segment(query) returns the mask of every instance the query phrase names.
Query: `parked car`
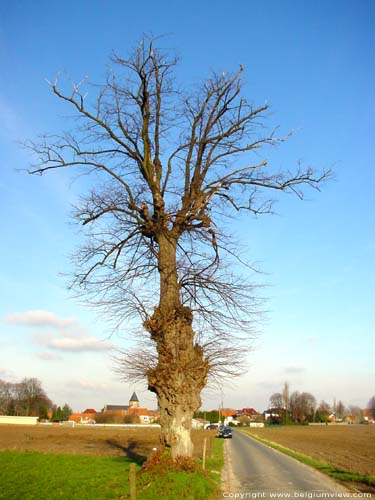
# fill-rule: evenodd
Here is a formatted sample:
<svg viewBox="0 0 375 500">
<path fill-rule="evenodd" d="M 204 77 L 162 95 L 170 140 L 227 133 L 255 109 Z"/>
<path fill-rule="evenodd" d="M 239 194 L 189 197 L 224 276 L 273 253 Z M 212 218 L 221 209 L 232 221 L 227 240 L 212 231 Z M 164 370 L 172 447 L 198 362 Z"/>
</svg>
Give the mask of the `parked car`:
<svg viewBox="0 0 375 500">
<path fill-rule="evenodd" d="M 219 424 L 215 423 L 212 423 L 207 425 L 206 424 L 205 429 L 211 430 L 215 429 L 214 430 L 219 428 Z"/>
<path fill-rule="evenodd" d="M 223 427 L 225 428 L 220 429 L 218 433 L 218 437 L 223 438 L 232 438 L 232 432 L 231 428 L 227 427 Z"/>
</svg>

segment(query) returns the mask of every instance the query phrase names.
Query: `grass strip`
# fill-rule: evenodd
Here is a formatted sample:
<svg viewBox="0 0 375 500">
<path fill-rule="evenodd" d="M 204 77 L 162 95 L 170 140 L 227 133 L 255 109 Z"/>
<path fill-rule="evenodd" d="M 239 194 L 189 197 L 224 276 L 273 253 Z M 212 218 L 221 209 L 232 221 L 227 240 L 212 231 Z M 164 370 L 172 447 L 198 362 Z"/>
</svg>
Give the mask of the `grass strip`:
<svg viewBox="0 0 375 500">
<path fill-rule="evenodd" d="M 42 498 L 50 500 L 64 499 L 81 500 L 101 500 L 124 499 L 129 498 L 129 468 L 132 461 L 125 457 L 116 457 L 48 454 L 37 452 L 2 451 L 0 455 L 0 500 L 38 500 Z M 214 440 L 212 456 L 206 459 L 206 471 L 186 472 L 169 472 L 156 475 L 145 472 L 140 472 L 140 466 L 136 464 L 137 472 L 137 496 L 143 500 L 174 500 L 178 499 L 193 500 L 205 500 L 213 498 L 218 492 L 220 487 L 221 469 L 223 462 L 222 440 Z"/>
<path fill-rule="evenodd" d="M 223 440 L 214 439 L 212 443 L 212 450 L 206 460 L 206 467 L 205 471 L 197 471 L 192 473 L 172 472 L 166 472 L 160 475 L 157 472 L 143 473 L 139 475 L 139 497 L 143 500 L 160 500 L 161 498 L 171 500 L 181 499 L 202 500 L 208 500 L 216 497 L 220 491 L 221 481 L 221 471 L 224 463 L 223 450 Z M 201 460 L 198 460 L 198 464 L 201 464 Z"/>
<path fill-rule="evenodd" d="M 250 432 L 244 429 L 239 429 L 240 431 L 264 444 L 265 444 L 295 459 L 320 471 L 332 477 L 341 481 L 359 483 L 370 486 L 375 486 L 375 477 L 352 472 L 344 470 L 324 462 L 322 462 L 314 458 L 295 451 L 274 442 L 268 440 L 252 432 Z"/>
</svg>

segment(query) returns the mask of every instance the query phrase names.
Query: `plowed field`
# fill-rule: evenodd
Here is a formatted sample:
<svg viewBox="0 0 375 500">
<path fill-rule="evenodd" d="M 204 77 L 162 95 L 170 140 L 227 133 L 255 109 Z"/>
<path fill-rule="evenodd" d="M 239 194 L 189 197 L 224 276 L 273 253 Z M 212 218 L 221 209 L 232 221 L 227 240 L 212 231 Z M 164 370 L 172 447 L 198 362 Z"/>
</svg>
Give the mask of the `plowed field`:
<svg viewBox="0 0 375 500">
<path fill-rule="evenodd" d="M 339 468 L 355 473 L 375 476 L 375 425 L 324 425 L 322 426 L 291 426 L 267 428 L 259 428 L 249 429 L 249 432 L 293 450 Z"/>
<path fill-rule="evenodd" d="M 142 461 L 148 457 L 154 448 L 159 446 L 159 429 L 146 427 L 138 428 L 109 428 L 77 426 L 73 428 L 57 425 L 46 426 L 42 425 L 33 426 L 13 425 L 0 425 L 0 450 L 35 451 L 48 453 L 65 454 L 121 456 L 125 455 L 133 459 Z M 202 452 L 204 437 L 207 437 L 207 450 L 209 454 L 212 441 L 215 437 L 216 431 L 197 430 L 193 432 L 194 451 L 196 456 L 202 456 Z"/>
</svg>

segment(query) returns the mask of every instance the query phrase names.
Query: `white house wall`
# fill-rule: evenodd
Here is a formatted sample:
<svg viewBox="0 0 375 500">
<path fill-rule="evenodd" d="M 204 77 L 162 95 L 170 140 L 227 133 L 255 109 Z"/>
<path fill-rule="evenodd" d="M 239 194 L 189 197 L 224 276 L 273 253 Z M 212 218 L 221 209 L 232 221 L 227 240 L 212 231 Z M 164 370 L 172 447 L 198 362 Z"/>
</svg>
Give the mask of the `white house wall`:
<svg viewBox="0 0 375 500">
<path fill-rule="evenodd" d="M 0 415 L 0 424 L 11 424 L 32 425 L 36 425 L 38 421 L 38 417 L 18 416 L 4 416 Z"/>
</svg>

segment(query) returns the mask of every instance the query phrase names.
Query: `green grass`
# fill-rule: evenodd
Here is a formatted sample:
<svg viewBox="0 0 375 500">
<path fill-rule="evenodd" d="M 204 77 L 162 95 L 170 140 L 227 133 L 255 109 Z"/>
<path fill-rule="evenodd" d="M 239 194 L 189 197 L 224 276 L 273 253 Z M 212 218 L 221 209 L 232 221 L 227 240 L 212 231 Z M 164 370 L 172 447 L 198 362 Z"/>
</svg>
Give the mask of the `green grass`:
<svg viewBox="0 0 375 500">
<path fill-rule="evenodd" d="M 87 500 L 96 500 L 129 498 L 129 485 L 128 480 L 130 460 L 125 458 L 89 456 L 44 454 L 36 452 L 21 452 L 5 451 L 0 453 L 0 500 L 54 500 L 58 499 Z M 165 474 L 156 476 L 150 473 L 141 473 L 137 464 L 137 498 L 144 500 L 174 500 L 178 499 L 195 500 L 206 500 L 214 497 L 219 488 L 223 458 L 222 440 L 215 440 L 214 447 L 214 456 L 206 460 L 206 473 L 198 472 L 191 473 L 177 472 L 169 472 Z"/>
<path fill-rule="evenodd" d="M 375 478 L 371 476 L 355 473 L 341 469 L 329 464 L 317 460 L 311 457 L 295 451 L 276 443 L 263 438 L 253 432 L 249 432 L 242 428 L 241 431 L 259 441 L 295 459 L 320 471 L 340 481 L 358 483 L 374 487 L 375 485 Z"/>
<path fill-rule="evenodd" d="M 13 500 L 40 500 L 41 498 L 50 500 L 61 499 L 78 499 L 87 500 L 95 498 L 99 500 L 116 498 L 129 492 L 127 477 L 130 462 L 122 458 L 71 455 L 56 455 L 33 452 L 16 452 L 6 451 L 0 453 L 0 499 Z"/>
</svg>

